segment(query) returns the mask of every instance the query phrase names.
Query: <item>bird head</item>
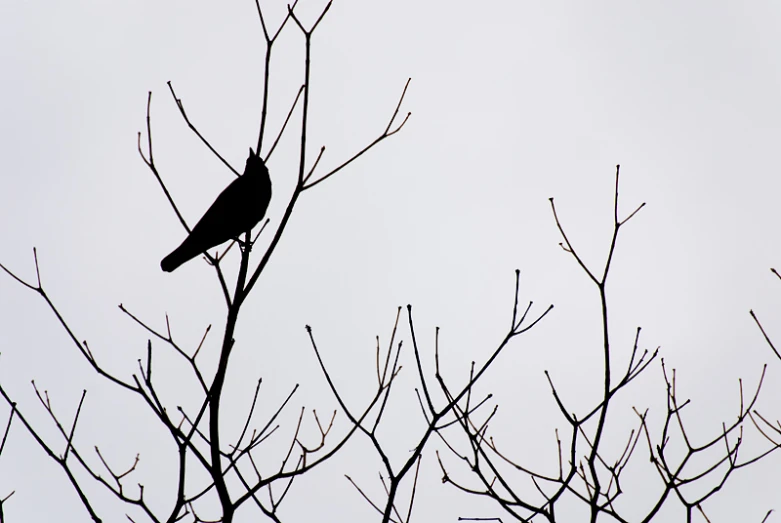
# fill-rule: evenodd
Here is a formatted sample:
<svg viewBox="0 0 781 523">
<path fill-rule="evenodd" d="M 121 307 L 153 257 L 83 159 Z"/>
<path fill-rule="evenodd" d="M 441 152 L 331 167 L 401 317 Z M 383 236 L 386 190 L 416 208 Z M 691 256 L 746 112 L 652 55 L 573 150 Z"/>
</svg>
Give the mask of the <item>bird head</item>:
<svg viewBox="0 0 781 523">
<path fill-rule="evenodd" d="M 245 175 L 249 173 L 265 173 L 268 177 L 268 173 L 264 160 L 249 147 L 249 155 L 246 162 L 244 173 Z"/>
</svg>

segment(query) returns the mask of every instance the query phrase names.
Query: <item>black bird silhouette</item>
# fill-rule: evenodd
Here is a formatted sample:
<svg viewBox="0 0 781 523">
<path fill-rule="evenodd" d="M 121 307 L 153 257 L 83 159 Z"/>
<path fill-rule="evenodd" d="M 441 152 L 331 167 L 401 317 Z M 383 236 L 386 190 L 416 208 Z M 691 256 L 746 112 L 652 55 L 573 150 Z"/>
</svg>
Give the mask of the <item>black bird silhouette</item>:
<svg viewBox="0 0 781 523">
<path fill-rule="evenodd" d="M 226 187 L 194 227 L 182 244 L 161 261 L 161 269 L 166 272 L 172 272 L 181 265 L 202 253 L 230 239 L 236 239 L 242 234 L 250 230 L 264 217 L 271 198 L 271 183 L 268 170 L 263 160 L 250 148 L 243 175 L 238 178 Z"/>
</svg>

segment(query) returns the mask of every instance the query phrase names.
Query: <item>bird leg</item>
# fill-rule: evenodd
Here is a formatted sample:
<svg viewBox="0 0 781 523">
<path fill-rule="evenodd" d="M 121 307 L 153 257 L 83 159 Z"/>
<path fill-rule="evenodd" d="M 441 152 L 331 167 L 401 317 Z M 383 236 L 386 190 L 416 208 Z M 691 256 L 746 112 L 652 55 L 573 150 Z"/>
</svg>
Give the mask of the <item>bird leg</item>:
<svg viewBox="0 0 781 523">
<path fill-rule="evenodd" d="M 252 250 L 253 241 L 247 242 L 244 241 L 238 237 L 235 240 L 239 246 L 240 249 L 242 253 L 248 253 Z"/>
</svg>

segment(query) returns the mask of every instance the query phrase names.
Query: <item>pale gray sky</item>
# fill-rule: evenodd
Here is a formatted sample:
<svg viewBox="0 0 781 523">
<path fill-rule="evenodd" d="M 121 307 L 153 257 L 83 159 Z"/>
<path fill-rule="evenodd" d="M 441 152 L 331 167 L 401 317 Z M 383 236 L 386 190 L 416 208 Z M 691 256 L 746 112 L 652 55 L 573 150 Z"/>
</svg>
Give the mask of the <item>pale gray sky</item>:
<svg viewBox="0 0 781 523">
<path fill-rule="evenodd" d="M 693 433 L 713 434 L 736 414 L 738 378 L 752 391 L 764 362 L 770 363 L 760 410 L 772 419 L 780 418 L 781 369 L 747 313 L 752 307 L 781 343 L 781 284 L 767 269 L 781 266 L 778 145 L 781 141 L 781 9 L 776 2 L 490 2 L 336 0 L 315 36 L 313 47 L 310 156 L 326 144 L 322 167 L 329 170 L 382 132 L 408 76 L 413 78 L 403 108 L 414 114 L 403 131 L 303 197 L 280 246 L 243 312 L 229 386 L 228 418 L 242 419 L 256 378 L 263 375 L 267 403 L 274 406 L 297 381 L 303 385 L 295 408 L 333 409 L 302 326 L 311 324 L 337 381 L 357 405 L 373 384 L 374 335 L 388 336 L 397 305 L 414 304 L 418 329 L 429 351 L 435 325 L 441 327 L 441 341 L 451 379 L 463 379 L 472 360 L 483 361 L 505 333 L 511 312 L 514 268 L 522 269 L 523 299 L 557 306 L 547 319 L 505 353 L 480 389 L 495 392 L 501 404 L 493 434 L 523 460 L 556 469 L 553 428 L 565 426 L 547 389 L 543 369 L 551 371 L 574 410 L 598 395 L 600 347 L 597 292 L 559 243 L 547 198 L 554 197 L 570 238 L 591 266 L 602 264 L 610 236 L 615 163 L 622 166 L 622 209 L 625 214 L 644 201 L 648 206 L 622 231 L 609 290 L 617 361 L 624 362 L 636 327 L 643 326 L 643 347 L 660 347 L 668 366 L 677 368 L 681 395 L 693 399 L 688 411 Z M 184 125 L 166 88 L 170 79 L 199 129 L 239 169 L 256 138 L 262 78 L 262 38 L 253 2 L 14 2 L 0 4 L 0 147 L 3 152 L 0 198 L 0 261 L 27 279 L 34 278 L 32 247 L 37 246 L 45 288 L 74 328 L 107 367 L 128 378 L 145 351 L 146 335 L 117 309 L 119 302 L 161 329 L 166 311 L 181 342 L 196 344 L 207 324 L 222 325 L 224 307 L 212 271 L 202 262 L 191 262 L 172 274 L 161 273 L 158 261 L 184 238 L 180 225 L 136 151 L 136 133 L 144 129 L 146 94 L 151 89 L 156 161 L 169 187 L 192 224 L 232 177 Z M 136 399 L 115 391 L 94 377 L 39 298 L 0 274 L 0 379 L 38 426 L 49 427 L 28 381 L 48 389 L 62 415 L 71 416 L 83 388 L 89 389 L 77 442 L 88 450 L 97 443 L 120 467 L 142 451 L 137 480 L 151 489 L 170 485 L 171 445 Z M 11 521 L 44 521 L 66 513 L 71 521 L 88 518 L 65 479 L 16 424 L 0 465 L 0 495 L 17 490 L 5 511 Z M 342 477 L 345 472 L 378 495 L 377 462 L 363 441 L 302 483 L 281 515 L 294 520 L 371 521 L 372 510 Z M 707 508 L 716 521 L 757 521 L 778 503 L 780 455 L 735 476 Z M 500 509 L 443 487 L 433 455 L 428 454 L 417 509 L 418 521 L 455 521 L 458 516 L 502 516 Z M 282 121 L 301 81 L 301 35 L 292 30 L 280 39 L 272 67 L 271 130 Z M 633 421 L 630 406 L 649 407 L 657 422 L 664 411 L 664 384 L 657 364 L 628 391 L 614 413 L 616 441 Z M 295 175 L 294 134 L 289 135 L 269 162 L 275 194 L 268 214 L 276 224 Z M 193 383 L 179 378 L 180 368 L 161 346 L 156 376 L 171 405 L 188 404 Z M 418 411 L 413 392 L 400 390 L 392 420 L 415 421 Z M 647 468 L 625 502 L 640 505 L 659 480 Z M 416 426 L 399 424 L 386 433 L 399 441 L 398 458 L 404 458 Z M 275 27 L 285 14 L 284 2 L 265 2 L 269 24 Z M 312 21 L 325 2 L 302 0 L 300 17 Z M 647 464 L 645 449 L 637 454 L 638 472 Z"/>
</svg>

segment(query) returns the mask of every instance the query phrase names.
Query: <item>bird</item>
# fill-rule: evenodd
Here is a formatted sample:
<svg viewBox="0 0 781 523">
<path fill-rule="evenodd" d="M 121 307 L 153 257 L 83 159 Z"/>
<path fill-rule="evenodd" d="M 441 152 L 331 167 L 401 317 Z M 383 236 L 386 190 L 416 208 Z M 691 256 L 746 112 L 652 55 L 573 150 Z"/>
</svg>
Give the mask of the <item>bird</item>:
<svg viewBox="0 0 781 523">
<path fill-rule="evenodd" d="M 212 248 L 232 239 L 238 239 L 240 235 L 251 230 L 265 216 L 272 194 L 269 172 L 262 158 L 250 148 L 244 173 L 224 189 L 197 223 L 182 244 L 163 259 L 160 264 L 163 271 L 172 272 L 183 264 Z"/>
</svg>

